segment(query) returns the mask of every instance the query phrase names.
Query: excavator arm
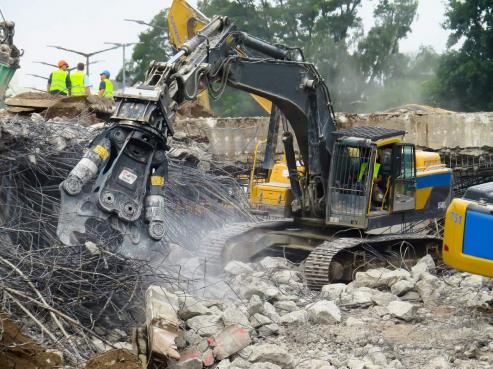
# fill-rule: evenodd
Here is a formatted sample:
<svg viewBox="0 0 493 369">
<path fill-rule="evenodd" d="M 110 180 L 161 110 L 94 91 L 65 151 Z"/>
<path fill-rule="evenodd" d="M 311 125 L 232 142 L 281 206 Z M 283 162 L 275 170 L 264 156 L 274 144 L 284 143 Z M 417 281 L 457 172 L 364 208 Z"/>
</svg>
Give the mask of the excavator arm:
<svg viewBox="0 0 493 369">
<path fill-rule="evenodd" d="M 325 190 L 333 141 L 332 132 L 337 128 L 328 90 L 314 65 L 295 59 L 293 50 L 273 45 L 238 30 L 228 18 L 217 17 L 181 46 L 176 55 L 166 62 L 153 62 L 147 73 L 144 82 L 116 96 L 116 109 L 110 121 L 110 127 L 94 140 L 84 156 L 61 185 L 62 201 L 58 230 L 59 237 L 65 244 L 73 244 L 89 237 L 100 237 L 105 231 L 117 245 L 141 247 L 161 241 L 165 235 L 164 222 L 164 195 L 167 172 L 167 137 L 173 135 L 173 122 L 177 109 L 206 89 L 212 98 L 220 98 L 227 85 L 268 99 L 273 105 L 271 120 L 272 125 L 283 115 L 294 133 L 307 174 L 302 184 L 298 177 L 292 136 L 290 130 L 284 126 L 283 139 L 294 200 L 292 206 L 294 211 L 306 215 L 317 216 L 324 211 Z M 269 145 L 276 138 L 269 128 Z"/>
</svg>

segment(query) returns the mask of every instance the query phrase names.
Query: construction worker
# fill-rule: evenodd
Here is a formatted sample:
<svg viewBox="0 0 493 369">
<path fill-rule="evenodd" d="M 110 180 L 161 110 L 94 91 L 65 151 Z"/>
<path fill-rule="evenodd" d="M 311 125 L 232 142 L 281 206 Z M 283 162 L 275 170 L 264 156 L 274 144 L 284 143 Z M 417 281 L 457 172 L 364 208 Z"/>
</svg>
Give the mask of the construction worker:
<svg viewBox="0 0 493 369">
<path fill-rule="evenodd" d="M 71 89 L 71 96 L 87 96 L 91 94 L 90 88 L 91 86 L 89 77 L 84 72 L 84 67 L 85 67 L 84 63 L 78 63 L 76 70 L 70 73 Z"/>
<path fill-rule="evenodd" d="M 69 64 L 64 60 L 60 60 L 58 63 L 58 69 L 52 72 L 49 77 L 48 82 L 47 90 L 50 94 L 55 95 L 62 95 L 67 96 L 69 93 L 71 87 L 71 83 L 68 70 Z"/>
<path fill-rule="evenodd" d="M 380 172 L 381 165 L 379 162 L 379 156 L 377 153 L 377 157 L 374 163 L 373 170 L 372 186 L 372 190 L 371 197 L 374 203 L 381 203 L 383 199 L 383 192 L 380 186 L 382 182 L 383 178 L 382 174 Z M 363 184 L 366 178 L 367 171 L 369 170 L 368 165 L 368 161 L 361 164 L 358 176 L 358 183 Z"/>
<path fill-rule="evenodd" d="M 113 85 L 111 81 L 110 80 L 110 73 L 108 70 L 104 70 L 100 75 L 101 81 L 99 87 L 99 91 L 98 95 L 101 96 L 109 97 L 113 97 Z"/>
</svg>

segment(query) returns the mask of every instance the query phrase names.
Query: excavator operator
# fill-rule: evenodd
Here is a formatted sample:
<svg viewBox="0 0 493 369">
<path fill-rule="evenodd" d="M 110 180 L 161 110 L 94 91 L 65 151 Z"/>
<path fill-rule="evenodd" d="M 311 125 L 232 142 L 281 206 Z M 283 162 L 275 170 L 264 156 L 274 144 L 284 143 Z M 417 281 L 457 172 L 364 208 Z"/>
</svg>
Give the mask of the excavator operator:
<svg viewBox="0 0 493 369">
<path fill-rule="evenodd" d="M 380 154 L 378 150 L 376 159 L 374 163 L 373 174 L 373 184 L 371 197 L 372 205 L 377 205 L 382 203 L 384 195 L 384 192 L 382 188 L 383 180 L 383 176 L 380 172 L 381 165 L 380 160 Z M 366 161 L 361 164 L 359 171 L 358 178 L 358 183 L 362 184 L 365 182 L 368 171 L 368 167 L 369 161 Z"/>
</svg>

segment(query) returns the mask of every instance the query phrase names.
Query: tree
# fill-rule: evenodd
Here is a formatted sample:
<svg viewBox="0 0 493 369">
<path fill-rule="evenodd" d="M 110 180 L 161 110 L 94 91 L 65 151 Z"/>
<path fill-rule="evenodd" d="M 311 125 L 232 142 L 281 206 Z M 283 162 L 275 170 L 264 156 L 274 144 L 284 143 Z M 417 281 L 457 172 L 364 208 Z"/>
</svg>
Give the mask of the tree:
<svg viewBox="0 0 493 369">
<path fill-rule="evenodd" d="M 166 61 L 173 55 L 173 51 L 168 39 L 167 10 L 163 10 L 154 17 L 150 23 L 151 25 L 149 29 L 139 34 L 139 42 L 134 48 L 132 55 L 131 62 L 127 66 L 127 72 L 133 83 L 144 80 L 146 71 L 153 60 L 162 61 Z"/>
<path fill-rule="evenodd" d="M 384 89 L 397 90 L 397 83 L 411 83 L 413 88 L 401 87 L 403 91 L 413 92 L 417 95 L 399 103 L 415 102 L 420 93 L 414 88 L 419 85 L 407 78 L 411 75 L 401 69 L 410 66 L 412 62 L 399 53 L 399 41 L 408 34 L 416 12 L 417 0 L 378 0 L 375 12 L 376 23 L 365 37 L 358 12 L 361 7 L 362 0 L 203 0 L 198 2 L 199 9 L 210 17 L 221 15 L 230 17 L 239 29 L 274 44 L 283 44 L 289 47 L 302 47 L 306 60 L 314 63 L 327 83 L 331 91 L 336 109 L 348 111 L 366 111 L 369 107 L 376 108 L 387 107 L 379 98 L 385 95 Z M 134 50 L 133 61 L 129 68 L 129 74 L 135 81 L 142 80 L 151 59 L 166 60 L 171 54 L 171 48 L 163 31 L 156 27 L 150 29 L 139 36 L 141 43 Z M 220 101 L 212 101 L 213 110 L 220 115 L 240 116 L 265 114 L 247 94 L 228 88 Z M 162 29 L 167 27 L 165 12 L 161 12 L 151 22 Z"/>
<path fill-rule="evenodd" d="M 463 44 L 456 50 L 450 49 L 440 60 L 436 73 L 436 77 L 426 85 L 426 94 L 430 103 L 436 105 L 459 111 L 470 111 L 493 110 L 493 2 L 488 0 L 470 0 L 466 1 L 454 0 L 449 0 L 445 27 L 452 31 L 448 41 L 449 48 Z"/>
</svg>

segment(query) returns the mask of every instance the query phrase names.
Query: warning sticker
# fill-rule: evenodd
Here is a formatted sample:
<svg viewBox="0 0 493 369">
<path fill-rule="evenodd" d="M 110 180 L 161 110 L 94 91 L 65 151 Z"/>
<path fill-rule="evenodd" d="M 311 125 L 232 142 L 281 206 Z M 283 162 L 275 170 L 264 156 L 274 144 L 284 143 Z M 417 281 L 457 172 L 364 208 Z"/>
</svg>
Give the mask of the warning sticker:
<svg viewBox="0 0 493 369">
<path fill-rule="evenodd" d="M 137 177 L 137 175 L 130 170 L 128 169 L 123 169 L 120 173 L 118 177 L 121 180 L 131 185 L 136 181 Z"/>
</svg>

